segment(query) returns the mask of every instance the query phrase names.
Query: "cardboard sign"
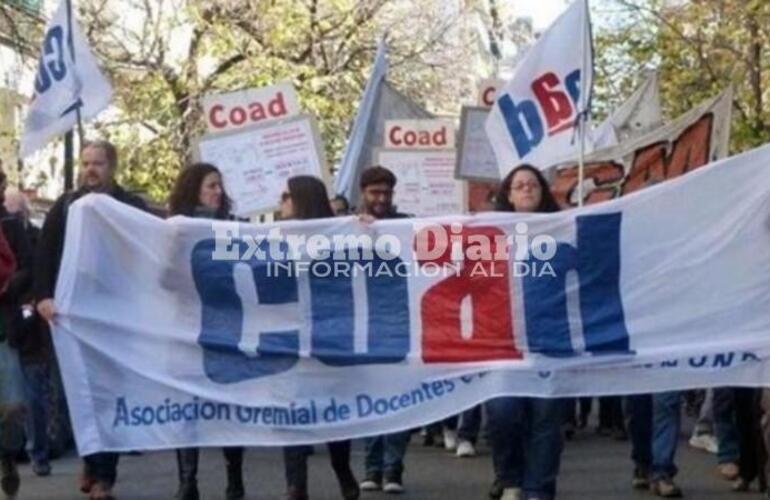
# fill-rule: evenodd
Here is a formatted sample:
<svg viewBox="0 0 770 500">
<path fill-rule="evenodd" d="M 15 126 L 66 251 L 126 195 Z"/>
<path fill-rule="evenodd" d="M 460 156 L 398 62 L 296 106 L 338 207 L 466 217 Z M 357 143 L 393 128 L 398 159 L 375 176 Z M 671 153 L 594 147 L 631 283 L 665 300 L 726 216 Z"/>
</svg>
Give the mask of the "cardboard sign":
<svg viewBox="0 0 770 500">
<path fill-rule="evenodd" d="M 463 182 L 454 179 L 452 174 L 454 170 L 456 151 L 452 149 L 448 150 L 421 150 L 381 149 L 376 152 L 377 163 L 389 169 L 396 175 L 397 181 L 394 197 L 394 203 L 399 211 L 417 216 L 433 216 L 451 214 L 458 214 L 464 212 L 465 187 Z"/>
<path fill-rule="evenodd" d="M 256 89 L 251 89 L 227 93 L 207 95 L 203 99 L 203 105 L 208 131 L 212 133 L 217 133 L 291 117 L 299 114 L 300 109 L 296 92 L 290 83 L 281 83 L 273 86 Z"/>
<path fill-rule="evenodd" d="M 297 175 L 313 175 L 326 180 L 327 172 L 322 145 L 315 121 L 310 115 L 302 115 L 296 118 L 266 125 L 238 130 L 230 133 L 204 137 L 198 146 L 200 160 L 214 164 L 221 170 L 226 190 L 234 203 L 234 213 L 240 217 L 277 209 L 288 178 Z"/>
<path fill-rule="evenodd" d="M 505 81 L 500 79 L 485 79 L 480 82 L 477 106 L 487 108 L 491 108 L 494 104 L 497 91 L 505 85 Z"/>
<path fill-rule="evenodd" d="M 395 149 L 448 149 L 454 147 L 454 123 L 450 120 L 434 119 L 436 120 L 398 120 L 386 121 L 385 128 L 385 147 Z"/>
<path fill-rule="evenodd" d="M 594 153 L 586 157 L 584 168 L 584 204 L 591 204 L 616 198 L 636 191 L 648 186 L 674 178 L 728 156 L 732 99 L 732 91 L 728 90 L 691 110 L 672 122 L 642 136 Z M 545 174 L 551 178 L 551 188 L 558 203 L 564 208 L 578 205 L 578 163 L 573 161 L 550 169 Z"/>
<path fill-rule="evenodd" d="M 489 113 L 489 108 L 463 106 L 461 116 L 457 161 L 455 172 L 455 177 L 459 179 L 486 181 L 498 181 L 500 177 L 497 160 L 485 130 L 485 123 Z"/>
</svg>

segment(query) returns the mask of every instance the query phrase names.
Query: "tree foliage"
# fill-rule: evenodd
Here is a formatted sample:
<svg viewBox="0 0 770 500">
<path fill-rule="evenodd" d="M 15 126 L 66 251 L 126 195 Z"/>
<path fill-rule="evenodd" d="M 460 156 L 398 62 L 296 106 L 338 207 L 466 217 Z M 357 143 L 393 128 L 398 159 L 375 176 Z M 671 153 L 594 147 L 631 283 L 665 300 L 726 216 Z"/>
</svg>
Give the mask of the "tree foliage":
<svg viewBox="0 0 770 500">
<path fill-rule="evenodd" d="M 765 143 L 770 139 L 768 124 L 770 117 L 770 3 L 765 0 L 608 0 L 605 4 L 605 26 L 596 33 L 595 43 L 597 62 L 597 103 L 617 102 L 628 92 L 642 68 L 659 67 L 664 111 L 673 118 L 730 85 L 734 86 L 735 94 L 731 141 L 731 149 L 736 153 Z"/>
<path fill-rule="evenodd" d="M 192 158 L 196 138 L 204 132 L 201 98 L 208 93 L 269 85 L 281 81 L 291 81 L 298 92 L 302 109 L 317 116 L 329 161 L 333 165 L 339 158 L 375 52 L 379 35 L 389 42 L 392 77 L 403 91 L 421 101 L 452 91 L 451 102 L 457 102 L 456 88 L 444 88 L 447 76 L 462 74 L 462 59 L 450 51 L 463 42 L 451 38 L 461 13 L 447 12 L 443 1 L 409 2 L 394 0 L 240 0 L 232 2 L 209 0 L 81 0 L 77 13 L 95 51 L 111 76 L 117 95 L 118 113 L 96 124 L 100 133 L 114 140 L 122 150 L 122 180 L 160 200 L 164 199 L 179 169 Z"/>
</svg>

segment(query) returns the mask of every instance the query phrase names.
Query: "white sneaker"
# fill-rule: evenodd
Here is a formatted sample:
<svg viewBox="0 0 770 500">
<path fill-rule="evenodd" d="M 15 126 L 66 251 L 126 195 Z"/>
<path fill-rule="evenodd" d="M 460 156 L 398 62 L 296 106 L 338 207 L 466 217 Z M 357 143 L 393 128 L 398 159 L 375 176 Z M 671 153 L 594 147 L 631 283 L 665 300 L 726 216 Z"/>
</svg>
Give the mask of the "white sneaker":
<svg viewBox="0 0 770 500">
<path fill-rule="evenodd" d="M 471 442 L 464 440 L 460 440 L 457 447 L 456 456 L 461 458 L 472 457 L 476 456 L 476 451 L 474 446 Z"/>
<path fill-rule="evenodd" d="M 383 492 L 391 494 L 401 494 L 405 492 L 405 490 L 402 484 L 397 482 L 386 482 L 383 487 Z"/>
<path fill-rule="evenodd" d="M 694 435 L 690 438 L 689 445 L 694 448 L 709 452 L 709 453 L 716 454 L 718 451 L 718 444 L 715 438 L 712 434 L 702 434 L 698 435 Z"/>
<path fill-rule="evenodd" d="M 500 500 L 521 500 L 521 489 L 517 488 L 505 488 L 501 497 Z"/>
<path fill-rule="evenodd" d="M 361 482 L 359 486 L 362 491 L 378 491 L 382 488 L 381 483 L 373 479 L 366 479 Z"/>
<path fill-rule="evenodd" d="M 449 429 L 444 429 L 443 432 L 444 445 L 445 449 L 449 451 L 453 451 L 457 448 L 458 444 L 457 434 L 456 431 Z"/>
</svg>

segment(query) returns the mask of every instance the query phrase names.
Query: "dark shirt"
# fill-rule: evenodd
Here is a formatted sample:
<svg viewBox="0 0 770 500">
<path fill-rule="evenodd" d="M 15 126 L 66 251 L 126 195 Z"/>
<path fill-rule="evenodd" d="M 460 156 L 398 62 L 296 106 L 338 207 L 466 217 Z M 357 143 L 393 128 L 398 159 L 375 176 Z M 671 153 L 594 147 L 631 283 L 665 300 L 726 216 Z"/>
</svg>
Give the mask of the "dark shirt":
<svg viewBox="0 0 770 500">
<path fill-rule="evenodd" d="M 64 247 L 67 215 L 70 204 L 90 192 L 80 189 L 73 192 L 66 193 L 58 198 L 48 213 L 43 226 L 37 248 L 36 257 L 36 270 L 34 282 L 34 293 L 36 300 L 40 301 L 54 297 L 56 281 L 58 277 L 59 270 Z M 149 211 L 146 203 L 138 196 L 127 192 L 122 187 L 115 185 L 109 195 L 118 201 L 142 210 Z"/>
</svg>

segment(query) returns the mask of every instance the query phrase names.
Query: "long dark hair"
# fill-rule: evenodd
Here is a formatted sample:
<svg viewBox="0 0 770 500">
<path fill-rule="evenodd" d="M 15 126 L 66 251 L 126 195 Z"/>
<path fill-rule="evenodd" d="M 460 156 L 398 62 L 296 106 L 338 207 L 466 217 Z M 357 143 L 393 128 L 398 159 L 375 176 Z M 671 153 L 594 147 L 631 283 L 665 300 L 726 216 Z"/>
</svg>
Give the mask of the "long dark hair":
<svg viewBox="0 0 770 500">
<path fill-rule="evenodd" d="M 526 163 L 515 168 L 505 177 L 501 183 L 496 197 L 495 210 L 513 212 L 517 210 L 509 200 L 509 194 L 514 176 L 520 171 L 526 170 L 532 173 L 536 177 L 541 189 L 541 201 L 535 212 L 555 212 L 561 210 L 553 195 L 547 182 L 541 172 L 536 168 Z"/>
<path fill-rule="evenodd" d="M 316 177 L 304 175 L 300 175 L 289 178 L 288 183 L 289 194 L 291 197 L 294 215 L 294 219 L 309 219 L 335 217 L 333 211 L 330 205 L 326 188 L 323 182 Z"/>
<path fill-rule="evenodd" d="M 199 197 L 204 178 L 211 173 L 217 173 L 221 176 L 220 170 L 212 164 L 200 162 L 188 166 L 181 171 L 177 179 L 173 190 L 169 198 L 169 211 L 170 215 L 177 215 L 194 216 L 200 204 Z M 229 217 L 232 205 L 223 185 L 222 192 L 221 203 L 215 214 L 217 218 L 225 219 Z"/>
</svg>

